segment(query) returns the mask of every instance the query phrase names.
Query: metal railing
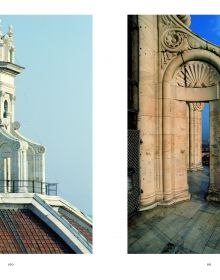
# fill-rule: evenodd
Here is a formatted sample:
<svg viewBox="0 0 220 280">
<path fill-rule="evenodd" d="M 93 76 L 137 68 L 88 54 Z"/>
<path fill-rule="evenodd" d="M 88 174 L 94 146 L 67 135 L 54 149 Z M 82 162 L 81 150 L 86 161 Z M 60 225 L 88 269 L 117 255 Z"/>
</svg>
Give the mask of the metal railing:
<svg viewBox="0 0 220 280">
<path fill-rule="evenodd" d="M 57 187 L 58 183 L 49 183 L 33 180 L 0 180 L 0 193 L 36 193 L 50 195 L 57 195 Z"/>
</svg>

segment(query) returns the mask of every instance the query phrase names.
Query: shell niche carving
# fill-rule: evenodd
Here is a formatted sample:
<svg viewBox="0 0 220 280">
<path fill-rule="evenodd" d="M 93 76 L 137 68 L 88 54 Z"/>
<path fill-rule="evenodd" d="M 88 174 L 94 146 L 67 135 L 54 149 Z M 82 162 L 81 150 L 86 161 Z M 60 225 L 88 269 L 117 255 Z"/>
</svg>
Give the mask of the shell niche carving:
<svg viewBox="0 0 220 280">
<path fill-rule="evenodd" d="M 210 65 L 207 63 L 202 62 L 198 61 L 193 61 L 195 62 L 189 62 L 183 65 L 177 73 L 176 78 L 176 82 L 178 86 L 185 87 L 194 87 L 198 88 L 205 87 L 209 87 L 215 85 L 219 79 L 219 75 L 215 68 Z"/>
</svg>

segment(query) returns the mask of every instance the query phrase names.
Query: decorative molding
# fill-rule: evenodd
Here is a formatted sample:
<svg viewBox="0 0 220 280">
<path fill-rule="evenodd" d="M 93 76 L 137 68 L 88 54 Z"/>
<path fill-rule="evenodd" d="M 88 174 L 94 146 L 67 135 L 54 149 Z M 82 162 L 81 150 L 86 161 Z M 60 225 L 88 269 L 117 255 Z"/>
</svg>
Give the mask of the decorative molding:
<svg viewBox="0 0 220 280">
<path fill-rule="evenodd" d="M 162 68 L 164 68 L 169 62 L 171 60 L 178 55 L 177 54 L 177 53 L 167 51 L 163 49 L 162 52 L 161 61 L 162 59 Z"/>
<path fill-rule="evenodd" d="M 19 122 L 18 121 L 14 121 L 12 125 L 12 126 L 14 130 L 18 130 L 21 126 Z"/>
<path fill-rule="evenodd" d="M 182 52 L 193 49 L 205 49 L 220 56 L 220 48 L 212 44 L 201 38 L 195 34 L 187 27 L 190 20 L 187 15 L 173 16 L 175 15 L 161 15 L 160 18 L 159 29 L 160 27 L 160 38 L 161 44 L 160 48 L 161 54 L 161 68 L 163 69 L 167 66 L 170 61 Z"/>
<path fill-rule="evenodd" d="M 185 87 L 197 88 L 208 87 L 215 85 L 218 81 L 219 79 L 219 75 L 215 68 L 211 66 L 207 63 L 199 61 L 190 61 L 182 66 L 179 70 L 176 75 L 176 82 L 178 86 Z"/>
<path fill-rule="evenodd" d="M 21 144 L 21 150 L 23 151 L 27 151 L 28 149 L 28 143 L 23 141 L 19 144 Z"/>
<path fill-rule="evenodd" d="M 165 50 L 167 50 L 171 52 L 176 52 L 183 49 L 186 44 L 186 40 L 187 36 L 181 29 L 175 28 L 169 28 L 163 32 L 161 39 L 162 46 L 163 46 Z"/>
<path fill-rule="evenodd" d="M 164 69 L 168 64 L 171 60 L 177 56 L 179 51 L 183 49 L 187 49 L 188 44 L 187 43 L 187 35 L 183 32 L 180 21 L 177 17 L 176 22 L 173 17 L 168 15 L 163 15 L 161 16 L 160 17 L 160 27 L 161 49 L 161 68 Z"/>
<path fill-rule="evenodd" d="M 170 20 L 169 16 L 165 15 L 162 15 L 160 16 L 161 20 L 163 26 L 175 27 L 176 25 Z"/>
<path fill-rule="evenodd" d="M 191 36 L 187 36 L 187 40 L 189 47 L 189 49 L 199 49 L 197 48 L 205 49 L 206 47 L 206 46 L 205 42 L 203 42 L 197 38 L 195 38 Z"/>
<path fill-rule="evenodd" d="M 191 18 L 190 15 L 177 15 L 177 16 L 181 21 L 182 22 L 187 26 L 190 26 L 191 22 Z"/>
<path fill-rule="evenodd" d="M 10 90 L 14 90 L 15 88 L 15 86 L 9 83 L 8 83 L 1 81 L 0 82 L 1 87 L 2 87 L 6 88 Z M 7 72 L 3 71 L 2 72 L 7 74 Z M 13 93 L 8 93 L 11 94 Z"/>
<path fill-rule="evenodd" d="M 169 51 L 171 52 L 175 52 L 187 50 L 192 49 L 208 49 L 213 52 L 217 52 L 216 51 L 215 49 L 210 47 L 206 42 L 204 42 L 200 39 L 193 36 L 188 30 L 184 30 L 180 28 L 174 27 L 170 28 L 166 28 L 163 32 L 161 38 L 161 42 L 164 49 Z"/>
<path fill-rule="evenodd" d="M 10 100 L 11 101 L 15 101 L 15 96 L 13 94 L 9 94 Z"/>
</svg>

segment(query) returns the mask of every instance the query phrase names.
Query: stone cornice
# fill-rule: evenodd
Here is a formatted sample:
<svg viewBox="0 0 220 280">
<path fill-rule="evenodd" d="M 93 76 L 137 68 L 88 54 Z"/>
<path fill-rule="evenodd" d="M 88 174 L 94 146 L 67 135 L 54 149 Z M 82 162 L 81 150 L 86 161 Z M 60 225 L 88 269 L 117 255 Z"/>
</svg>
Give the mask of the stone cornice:
<svg viewBox="0 0 220 280">
<path fill-rule="evenodd" d="M 14 75 L 20 74 L 25 68 L 21 66 L 8 62 L 2 61 L 0 61 L 0 71 L 4 70 L 5 71 L 8 73 L 10 73 Z"/>
</svg>

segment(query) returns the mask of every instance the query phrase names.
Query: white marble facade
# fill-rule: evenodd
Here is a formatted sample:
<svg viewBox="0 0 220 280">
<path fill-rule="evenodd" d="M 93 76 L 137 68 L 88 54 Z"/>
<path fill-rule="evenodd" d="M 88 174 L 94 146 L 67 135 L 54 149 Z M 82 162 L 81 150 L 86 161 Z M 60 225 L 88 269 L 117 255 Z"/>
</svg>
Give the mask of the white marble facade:
<svg viewBox="0 0 220 280">
<path fill-rule="evenodd" d="M 15 120 L 14 111 L 16 97 L 15 90 L 15 77 L 23 71 L 24 67 L 15 64 L 15 48 L 13 44 L 13 29 L 10 25 L 8 31 L 4 36 L 0 26 L 0 192 L 33 192 L 32 188 L 30 187 L 32 183 L 39 184 L 45 181 L 45 148 L 41 145 L 35 143 L 26 138 L 19 133 L 20 123 Z"/>
</svg>

